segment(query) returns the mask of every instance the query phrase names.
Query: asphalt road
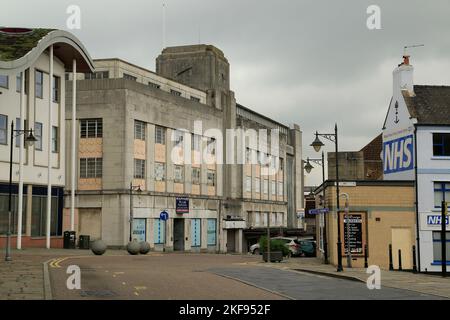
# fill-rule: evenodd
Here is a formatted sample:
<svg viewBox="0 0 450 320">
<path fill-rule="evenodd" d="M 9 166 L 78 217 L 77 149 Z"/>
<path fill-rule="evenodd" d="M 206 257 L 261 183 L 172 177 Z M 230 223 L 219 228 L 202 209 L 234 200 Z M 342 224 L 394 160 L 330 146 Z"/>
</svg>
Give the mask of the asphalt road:
<svg viewBox="0 0 450 320">
<path fill-rule="evenodd" d="M 302 299 L 346 299 L 350 300 L 375 299 L 401 300 L 406 299 L 439 299 L 439 297 L 426 295 L 406 290 L 383 288 L 379 290 L 368 290 L 364 283 L 261 266 L 259 257 L 226 255 L 198 254 L 152 254 L 145 256 L 100 256 L 70 257 L 52 262 L 49 268 L 53 299 L 150 299 L 173 300 L 255 300 Z M 69 290 L 65 284 L 69 275 L 66 271 L 69 265 L 78 265 L 81 270 L 81 290 Z"/>
</svg>

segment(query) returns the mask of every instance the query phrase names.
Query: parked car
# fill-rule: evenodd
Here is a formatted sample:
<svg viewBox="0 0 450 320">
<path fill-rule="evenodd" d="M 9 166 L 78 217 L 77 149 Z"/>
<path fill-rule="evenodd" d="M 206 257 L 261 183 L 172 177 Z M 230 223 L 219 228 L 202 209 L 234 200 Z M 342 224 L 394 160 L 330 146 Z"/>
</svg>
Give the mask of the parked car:
<svg viewBox="0 0 450 320">
<path fill-rule="evenodd" d="M 316 242 L 313 240 L 295 240 L 298 244 L 299 245 L 299 249 L 300 255 L 308 257 L 312 257 L 316 256 Z"/>
<path fill-rule="evenodd" d="M 273 237 L 270 239 L 275 240 L 281 240 L 285 242 L 285 244 L 288 248 L 289 249 L 292 256 L 299 256 L 301 253 L 300 248 L 300 244 L 295 241 L 298 241 L 294 238 L 280 237 Z M 261 254 L 258 242 L 250 247 L 250 252 L 255 255 L 260 254 Z"/>
</svg>

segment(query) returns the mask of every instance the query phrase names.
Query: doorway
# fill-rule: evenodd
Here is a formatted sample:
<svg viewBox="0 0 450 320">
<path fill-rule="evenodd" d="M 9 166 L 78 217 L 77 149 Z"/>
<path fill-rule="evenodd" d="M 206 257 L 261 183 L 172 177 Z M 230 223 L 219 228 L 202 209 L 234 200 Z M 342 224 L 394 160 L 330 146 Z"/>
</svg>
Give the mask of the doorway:
<svg viewBox="0 0 450 320">
<path fill-rule="evenodd" d="M 228 231 L 227 229 L 227 253 L 234 253 L 236 252 L 235 239 L 235 230 L 233 230 L 229 229 Z"/>
<path fill-rule="evenodd" d="M 402 268 L 406 270 L 412 270 L 412 244 L 413 246 L 412 237 L 412 233 L 410 228 L 395 228 L 395 227 L 391 229 L 392 235 L 392 249 L 394 268 L 397 269 L 399 264 L 398 251 L 401 250 Z"/>
<path fill-rule="evenodd" d="M 176 218 L 178 219 L 174 219 L 174 231 L 173 235 L 174 243 L 174 251 L 184 251 L 185 242 L 184 241 L 184 219 Z"/>
</svg>

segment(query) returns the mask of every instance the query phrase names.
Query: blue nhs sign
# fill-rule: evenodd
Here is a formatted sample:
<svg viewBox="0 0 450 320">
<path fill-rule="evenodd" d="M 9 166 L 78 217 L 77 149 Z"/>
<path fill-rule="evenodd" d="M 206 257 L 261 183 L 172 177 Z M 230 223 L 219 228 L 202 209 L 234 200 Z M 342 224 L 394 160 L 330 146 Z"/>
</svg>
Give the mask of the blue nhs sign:
<svg viewBox="0 0 450 320">
<path fill-rule="evenodd" d="M 412 170 L 414 166 L 413 153 L 414 148 L 413 139 L 413 135 L 403 137 L 389 141 L 383 143 L 383 160 L 384 174 L 387 174 L 405 171 Z"/>
</svg>

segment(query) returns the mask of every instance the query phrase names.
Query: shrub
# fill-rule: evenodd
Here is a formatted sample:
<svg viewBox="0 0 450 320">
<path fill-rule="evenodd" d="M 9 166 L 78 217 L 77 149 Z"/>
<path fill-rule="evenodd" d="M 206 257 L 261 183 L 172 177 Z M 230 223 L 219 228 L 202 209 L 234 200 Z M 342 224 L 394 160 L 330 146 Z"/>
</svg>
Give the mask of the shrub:
<svg viewBox="0 0 450 320">
<path fill-rule="evenodd" d="M 288 256 L 289 254 L 289 250 L 287 246 L 285 245 L 284 241 L 277 239 L 271 239 L 270 244 L 270 251 L 272 252 L 279 251 L 283 253 L 283 256 Z M 266 252 L 267 250 L 267 236 L 262 236 L 259 240 L 259 248 L 261 253 Z"/>
</svg>

